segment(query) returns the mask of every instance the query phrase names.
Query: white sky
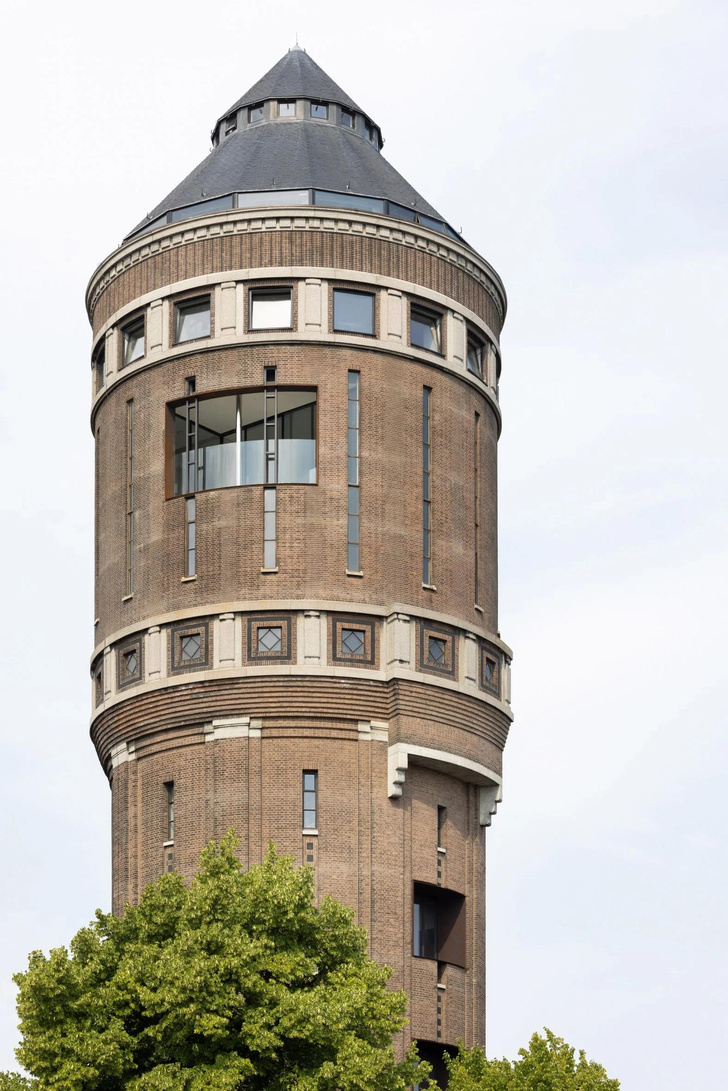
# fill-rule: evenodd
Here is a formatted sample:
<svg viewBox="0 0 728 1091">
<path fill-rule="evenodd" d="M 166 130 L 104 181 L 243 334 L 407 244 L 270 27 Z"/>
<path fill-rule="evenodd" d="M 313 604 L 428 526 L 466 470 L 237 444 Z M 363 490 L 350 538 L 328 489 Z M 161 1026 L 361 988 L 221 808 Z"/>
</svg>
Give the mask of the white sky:
<svg viewBox="0 0 728 1091">
<path fill-rule="evenodd" d="M 603 1063 L 626 1091 L 675 1091 L 721 1083 L 727 994 L 725 773 L 726 461 L 726 68 L 728 7 L 709 0 L 521 0 L 439 4 L 373 0 L 366 5 L 226 2 L 27 3 L 3 0 L 0 306 L 7 309 L 0 390 L 4 591 L 1 792 L 0 1068 L 11 1067 L 16 1036 L 11 972 L 24 967 L 28 950 L 62 944 L 110 898 L 109 792 L 87 735 L 92 624 L 92 447 L 88 423 L 90 339 L 83 290 L 97 262 L 207 153 L 212 122 L 299 38 L 315 60 L 382 125 L 389 159 L 500 270 L 511 300 L 505 332 L 500 483 L 501 631 L 514 648 L 514 726 L 506 753 L 505 799 L 489 833 L 489 1054 L 512 1056 L 544 1024 Z"/>
</svg>

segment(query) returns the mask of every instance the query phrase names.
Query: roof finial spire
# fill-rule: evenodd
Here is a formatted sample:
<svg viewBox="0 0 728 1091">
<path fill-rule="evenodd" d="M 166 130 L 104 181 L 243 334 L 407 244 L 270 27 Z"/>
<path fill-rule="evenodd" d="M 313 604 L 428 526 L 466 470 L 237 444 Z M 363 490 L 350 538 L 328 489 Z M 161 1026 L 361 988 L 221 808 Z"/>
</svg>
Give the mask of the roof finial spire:
<svg viewBox="0 0 728 1091">
<path fill-rule="evenodd" d="M 295 35 L 295 43 L 293 47 L 291 48 L 294 50 L 300 50 L 303 48 L 299 45 L 298 38 L 298 34 L 296 30 Z"/>
</svg>

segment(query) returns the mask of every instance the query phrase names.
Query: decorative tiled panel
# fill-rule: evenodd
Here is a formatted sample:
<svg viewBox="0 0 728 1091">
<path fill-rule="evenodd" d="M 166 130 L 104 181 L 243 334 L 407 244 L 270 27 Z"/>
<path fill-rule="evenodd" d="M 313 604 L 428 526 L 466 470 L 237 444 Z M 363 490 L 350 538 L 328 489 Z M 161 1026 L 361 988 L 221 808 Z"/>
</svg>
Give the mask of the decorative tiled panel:
<svg viewBox="0 0 728 1091">
<path fill-rule="evenodd" d="M 485 643 L 480 644 L 480 688 L 500 698 L 501 688 L 502 654 Z"/>
<path fill-rule="evenodd" d="M 291 615 L 262 615 L 247 618 L 247 643 L 246 654 L 248 662 L 252 664 L 263 664 L 269 662 L 278 662 L 289 663 L 293 661 L 293 653 L 292 622 Z"/>
<path fill-rule="evenodd" d="M 170 669 L 173 673 L 209 668 L 211 664 L 211 647 L 209 622 L 206 620 L 172 626 L 170 632 Z"/>
<path fill-rule="evenodd" d="M 144 679 L 143 662 L 143 638 L 138 634 L 121 642 L 117 647 L 117 684 L 119 689 L 140 683 Z"/>
<path fill-rule="evenodd" d="M 376 667 L 376 624 L 374 620 L 357 617 L 333 616 L 331 620 L 331 662 L 335 664 L 345 664 L 351 666 Z"/>
<path fill-rule="evenodd" d="M 428 622 L 422 621 L 420 625 L 419 654 L 418 670 L 425 671 L 453 678 L 456 677 L 457 660 L 456 635 L 454 631 L 448 628 Z"/>
</svg>

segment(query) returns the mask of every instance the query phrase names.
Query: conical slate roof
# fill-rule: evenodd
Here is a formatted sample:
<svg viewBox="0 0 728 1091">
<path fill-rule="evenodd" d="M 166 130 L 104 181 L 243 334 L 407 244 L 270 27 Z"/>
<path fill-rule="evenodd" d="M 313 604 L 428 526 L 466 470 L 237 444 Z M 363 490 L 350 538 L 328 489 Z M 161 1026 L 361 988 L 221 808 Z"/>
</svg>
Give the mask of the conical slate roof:
<svg viewBox="0 0 728 1091">
<path fill-rule="evenodd" d="M 263 100 L 305 98 L 324 101 L 335 102 L 353 111 L 364 112 L 308 55 L 301 47 L 295 46 L 290 50 L 255 84 L 224 113 L 219 120 L 242 107 L 251 105 Z"/>
<path fill-rule="evenodd" d="M 150 212 L 130 235 L 163 221 L 184 219 L 229 206 L 262 207 L 284 203 L 313 203 L 335 207 L 361 207 L 412 221 L 421 214 L 425 225 L 455 236 L 439 214 L 382 156 L 380 130 L 340 87 L 298 46 L 291 50 L 219 119 L 213 132 L 213 148 L 206 158 Z M 278 102 L 297 100 L 296 116 L 279 116 Z M 328 115 L 321 119 L 312 116 L 311 103 L 326 103 Z M 279 196 L 280 191 L 297 191 L 295 201 Z M 251 107 L 264 105 L 261 118 L 251 116 Z M 204 202 L 217 201 L 205 209 Z"/>
</svg>

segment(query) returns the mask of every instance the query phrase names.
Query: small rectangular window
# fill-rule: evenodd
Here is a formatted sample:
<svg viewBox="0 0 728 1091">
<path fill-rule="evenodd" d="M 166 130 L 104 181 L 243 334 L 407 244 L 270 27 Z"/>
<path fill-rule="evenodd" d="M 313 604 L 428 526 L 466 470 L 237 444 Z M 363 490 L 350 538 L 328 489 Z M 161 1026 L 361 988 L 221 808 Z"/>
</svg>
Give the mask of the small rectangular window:
<svg viewBox="0 0 728 1091">
<path fill-rule="evenodd" d="M 434 898 L 416 890 L 415 894 L 413 922 L 414 926 L 414 936 L 413 953 L 415 957 L 436 959 L 438 952 L 437 905 Z"/>
<path fill-rule="evenodd" d="M 335 289 L 333 295 L 333 327 L 334 331 L 359 333 L 373 335 L 374 331 L 374 324 L 375 302 L 373 294 L 364 292 L 339 289 Z"/>
<path fill-rule="evenodd" d="M 317 819 L 318 772 L 314 770 L 304 770 L 302 776 L 302 794 L 303 830 L 318 830 Z"/>
<path fill-rule="evenodd" d="M 174 795 L 174 781 L 164 783 L 166 806 L 166 836 L 165 840 L 168 842 L 173 842 L 175 838 L 175 811 L 174 806 L 175 802 Z"/>
<path fill-rule="evenodd" d="M 296 112 L 296 103 L 294 99 L 290 101 L 279 101 L 278 106 L 278 117 L 294 117 Z"/>
<path fill-rule="evenodd" d="M 377 148 L 378 144 L 377 132 L 376 128 L 372 123 L 367 121 L 365 124 L 366 138 Z"/>
<path fill-rule="evenodd" d="M 187 300 L 177 304 L 175 308 L 175 342 L 179 343 L 209 337 L 211 330 L 210 297 L 206 296 L 191 300 Z"/>
<path fill-rule="evenodd" d="M 145 355 L 145 326 L 144 317 L 140 317 L 122 329 L 123 349 L 122 366 L 126 366 L 139 359 Z"/>
<path fill-rule="evenodd" d="M 276 567 L 276 488 L 265 488 L 263 492 L 264 496 L 264 559 L 263 568 L 273 571 Z"/>
<path fill-rule="evenodd" d="M 249 107 L 248 118 L 250 123 L 260 121 L 263 119 L 264 113 L 264 105 L 262 103 Z"/>
<path fill-rule="evenodd" d="M 289 329 L 292 325 L 292 293 L 290 287 L 280 289 L 250 289 L 250 319 L 249 326 L 250 330 L 265 329 Z"/>
<path fill-rule="evenodd" d="M 311 102 L 310 109 L 310 115 L 312 118 L 323 119 L 328 119 L 328 104 L 319 102 Z"/>
<path fill-rule="evenodd" d="M 186 519 L 186 552 L 185 577 L 193 577 L 196 573 L 196 500 L 194 496 L 186 498 L 185 503 L 186 507 L 185 511 Z"/>
<path fill-rule="evenodd" d="M 422 348 L 437 353 L 441 353 L 441 318 L 437 314 L 412 305 L 410 312 L 410 341 L 413 346 Z"/>
<path fill-rule="evenodd" d="M 341 113 L 341 121 L 342 125 L 350 128 L 354 128 L 354 117 L 352 112 L 342 108 Z"/>
<path fill-rule="evenodd" d="M 229 135 L 237 129 L 237 124 L 238 120 L 237 115 L 237 111 L 227 117 L 225 120 L 225 136 Z"/>
</svg>

